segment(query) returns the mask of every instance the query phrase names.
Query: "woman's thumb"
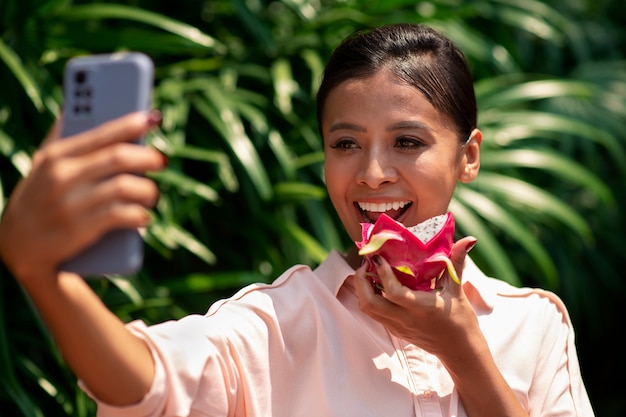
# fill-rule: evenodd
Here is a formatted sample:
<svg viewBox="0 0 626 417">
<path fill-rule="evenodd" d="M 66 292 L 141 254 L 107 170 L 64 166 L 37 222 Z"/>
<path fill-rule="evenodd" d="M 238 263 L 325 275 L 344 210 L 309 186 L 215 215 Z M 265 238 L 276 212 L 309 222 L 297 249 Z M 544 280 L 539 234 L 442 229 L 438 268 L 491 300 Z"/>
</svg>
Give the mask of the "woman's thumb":
<svg viewBox="0 0 626 417">
<path fill-rule="evenodd" d="M 450 259 L 459 279 L 460 279 L 462 283 L 462 275 L 464 267 L 466 256 L 469 251 L 474 247 L 477 241 L 475 237 L 471 236 L 467 236 L 455 242 L 452 248 L 451 252 Z"/>
</svg>

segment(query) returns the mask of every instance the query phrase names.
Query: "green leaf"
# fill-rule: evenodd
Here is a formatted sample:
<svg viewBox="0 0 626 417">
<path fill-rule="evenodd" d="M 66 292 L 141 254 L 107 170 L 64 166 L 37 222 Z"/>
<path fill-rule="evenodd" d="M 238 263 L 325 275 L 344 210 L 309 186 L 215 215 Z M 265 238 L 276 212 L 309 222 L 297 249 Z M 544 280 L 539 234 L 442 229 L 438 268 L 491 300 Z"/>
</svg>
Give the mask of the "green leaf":
<svg viewBox="0 0 626 417">
<path fill-rule="evenodd" d="M 250 180 L 255 186 L 257 191 L 263 200 L 267 200 L 271 198 L 272 190 L 268 175 L 260 158 L 252 142 L 247 134 L 239 116 L 228 106 L 228 102 L 224 95 L 215 88 L 206 92 L 209 96 L 211 102 L 197 98 L 193 102 L 194 106 L 221 134 L 226 143 L 230 148 L 234 156 L 240 163 L 247 173 Z"/>
<path fill-rule="evenodd" d="M 568 157 L 549 149 L 512 149 L 510 150 L 502 150 L 487 152 L 481 156 L 481 166 L 487 169 L 509 168 L 514 167 L 539 169 L 543 171 L 548 172 L 560 178 L 564 181 L 582 186 L 592 192 L 604 203 L 613 203 L 613 196 L 612 192 L 605 183 L 592 172 Z"/>
<path fill-rule="evenodd" d="M 183 146 L 179 146 L 172 150 L 170 156 L 173 157 L 178 157 L 213 163 L 217 165 L 218 176 L 228 191 L 234 192 L 239 188 L 238 181 L 229 159 L 227 155 L 220 151 L 215 151 L 191 145 L 185 145 Z"/>
<path fill-rule="evenodd" d="M 268 144 L 276 157 L 283 172 L 286 178 L 290 179 L 294 179 L 296 175 L 295 156 L 292 151 L 283 139 L 279 131 L 272 129 L 268 135 Z"/>
<path fill-rule="evenodd" d="M 471 186 L 486 195 L 491 195 L 508 206 L 515 207 L 522 212 L 533 213 L 539 213 L 543 216 L 552 218 L 564 224 L 586 241 L 592 241 L 592 234 L 588 224 L 582 216 L 573 209 L 564 201 L 538 186 L 519 179 L 484 171 Z"/>
<path fill-rule="evenodd" d="M 308 166 L 315 165 L 319 165 L 323 164 L 325 156 L 323 151 L 317 151 L 299 155 L 297 159 L 294 162 L 295 167 L 298 169 Z"/>
<path fill-rule="evenodd" d="M 324 69 L 324 61 L 321 56 L 319 52 L 311 49 L 307 49 L 302 51 L 301 55 L 307 66 L 310 69 L 311 75 L 310 79 L 311 89 L 310 93 L 311 97 L 315 97 L 316 92 L 318 91 Z"/>
<path fill-rule="evenodd" d="M 2 389 L 21 411 L 24 415 L 29 416 L 43 417 L 43 414 L 35 402 L 24 388 L 16 375 L 16 366 L 18 365 L 12 354 L 12 342 L 8 337 L 6 321 L 4 296 L 6 296 L 4 292 L 4 284 L 0 279 L 0 364 L 3 371 L 0 374 L 0 386 Z"/>
<path fill-rule="evenodd" d="M 122 293 L 126 295 L 133 304 L 138 305 L 142 303 L 143 299 L 142 295 L 133 282 L 125 277 L 117 275 L 107 275 L 106 278 L 116 286 Z"/>
<path fill-rule="evenodd" d="M 455 193 L 457 199 L 489 222 L 502 230 L 508 236 L 519 243 L 532 257 L 543 272 L 548 287 L 557 290 L 559 282 L 557 270 L 548 253 L 536 236 L 531 233 L 529 227 L 510 211 L 488 198 L 483 194 L 465 187 L 458 187 Z"/>
<path fill-rule="evenodd" d="M 508 75 L 500 78 L 497 77 L 486 79 L 476 83 L 476 95 L 481 109 L 500 109 L 504 107 L 525 103 L 536 100 L 559 97 L 591 98 L 598 93 L 597 87 L 588 83 L 559 79 L 549 79 L 521 82 L 512 78 Z"/>
<path fill-rule="evenodd" d="M 298 83 L 294 80 L 289 60 L 282 58 L 284 59 L 278 59 L 272 64 L 271 71 L 274 86 L 275 96 L 275 103 L 278 109 L 285 115 L 291 114 L 293 112 L 292 99 L 293 94 L 298 91 Z"/>
<path fill-rule="evenodd" d="M 259 17 L 258 10 L 259 3 L 252 2 L 248 2 L 241 0 L 231 0 L 236 9 L 237 13 L 243 24 L 243 29 L 247 31 L 256 41 L 257 47 L 270 54 L 275 53 L 276 49 L 275 41 L 270 29 L 266 26 L 266 22 Z M 257 9 L 252 11 L 251 8 Z"/>
<path fill-rule="evenodd" d="M 10 159 L 13 165 L 22 176 L 25 176 L 31 170 L 31 157 L 24 151 L 16 148 L 14 140 L 0 129 L 0 154 L 1 154 Z"/>
<path fill-rule="evenodd" d="M 172 223 L 155 223 L 150 226 L 149 231 L 155 237 L 166 246 L 172 249 L 176 248 L 180 245 L 197 256 L 208 264 L 213 264 L 217 261 L 214 253 L 210 250 L 190 233 L 179 225 Z"/>
<path fill-rule="evenodd" d="M 519 65 L 509 51 L 500 44 L 488 39 L 478 30 L 469 27 L 455 18 L 450 20 L 429 22 L 429 25 L 446 33 L 449 38 L 453 40 L 464 53 L 466 55 L 480 62 L 485 61 L 491 63 L 501 71 L 506 73 L 519 71 Z"/>
<path fill-rule="evenodd" d="M 196 196 L 213 203 L 219 202 L 221 198 L 217 192 L 212 188 L 180 172 L 171 169 L 167 169 L 159 172 L 151 172 L 147 175 L 160 183 L 172 186 L 180 192 L 184 194 L 190 194 Z"/>
<path fill-rule="evenodd" d="M 279 202 L 299 202 L 305 200 L 314 200 L 323 201 L 327 196 L 326 188 L 302 182 L 281 182 L 276 184 L 274 188 L 275 200 Z"/>
<path fill-rule="evenodd" d="M 38 84 L 24 66 L 19 55 L 17 54 L 0 38 L 0 61 L 3 61 L 8 68 L 15 77 L 32 103 L 39 112 L 43 112 L 45 108 L 40 90 Z"/>
<path fill-rule="evenodd" d="M 508 111 L 501 109 L 493 109 L 481 112 L 481 128 L 488 139 L 484 144 L 488 147 L 494 144 L 501 146 L 511 146 L 523 140 L 541 138 L 549 139 L 553 137 L 561 141 L 566 140 L 570 137 L 581 138 L 591 143 L 596 143 L 605 148 L 621 170 L 626 175 L 626 169 L 622 162 L 626 157 L 626 152 L 619 139 L 613 135 L 606 129 L 596 127 L 589 123 L 569 117 L 546 112 L 532 111 Z"/>
<path fill-rule="evenodd" d="M 204 292 L 209 292 L 227 289 L 242 287 L 250 284 L 264 282 L 267 278 L 259 273 L 247 271 L 237 271 L 233 271 L 209 273 L 210 274 L 197 273 L 178 276 L 168 279 L 162 281 L 162 285 L 166 292 L 174 296 L 190 294 L 196 294 Z"/>
<path fill-rule="evenodd" d="M 135 7 L 123 5 L 105 4 L 90 4 L 84 5 L 73 6 L 60 12 L 58 16 L 68 19 L 86 20 L 115 19 L 121 19 L 134 21 L 144 23 L 161 29 L 168 32 L 175 34 L 192 42 L 220 53 L 224 53 L 224 45 L 212 37 L 204 33 L 195 27 L 170 18 L 161 14 L 152 12 Z"/>
<path fill-rule="evenodd" d="M 291 221 L 287 220 L 278 225 L 285 233 L 296 241 L 315 262 L 320 263 L 325 259 L 329 252 L 324 248 L 305 230 L 302 227 Z"/>
</svg>

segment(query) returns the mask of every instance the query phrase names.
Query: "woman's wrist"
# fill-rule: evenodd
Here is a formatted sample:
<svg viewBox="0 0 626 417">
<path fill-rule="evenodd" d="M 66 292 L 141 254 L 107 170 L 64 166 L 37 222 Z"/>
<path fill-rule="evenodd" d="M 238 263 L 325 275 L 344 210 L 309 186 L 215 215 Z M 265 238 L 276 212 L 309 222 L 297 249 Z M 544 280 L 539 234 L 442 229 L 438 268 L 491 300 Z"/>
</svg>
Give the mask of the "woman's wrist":
<svg viewBox="0 0 626 417">
<path fill-rule="evenodd" d="M 440 359 L 453 379 L 455 387 L 461 398 L 468 415 L 484 417 L 495 416 L 527 416 L 515 394 L 502 375 L 496 364 L 485 338 L 479 330 L 469 336 L 466 344 L 460 346 L 452 353 Z"/>
</svg>

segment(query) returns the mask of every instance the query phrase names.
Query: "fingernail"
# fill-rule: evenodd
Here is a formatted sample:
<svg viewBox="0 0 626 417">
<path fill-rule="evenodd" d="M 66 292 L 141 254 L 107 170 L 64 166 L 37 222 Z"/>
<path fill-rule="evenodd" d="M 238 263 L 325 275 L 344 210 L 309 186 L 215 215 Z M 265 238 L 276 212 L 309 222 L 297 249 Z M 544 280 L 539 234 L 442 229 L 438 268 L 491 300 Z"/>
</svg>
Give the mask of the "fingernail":
<svg viewBox="0 0 626 417">
<path fill-rule="evenodd" d="M 382 264 L 381 257 L 379 255 L 375 255 L 372 257 L 373 263 L 377 266 L 383 265 Z"/>
<path fill-rule="evenodd" d="M 468 253 L 473 249 L 477 242 L 477 240 L 476 238 L 472 238 L 467 244 L 465 249 L 466 251 L 466 253 Z"/>
<path fill-rule="evenodd" d="M 157 126 L 161 126 L 162 122 L 162 115 L 160 111 L 158 110 L 153 110 L 149 112 L 147 122 L 149 126 L 153 127 Z"/>
<path fill-rule="evenodd" d="M 165 153 L 161 152 L 160 151 L 161 155 L 163 164 L 164 167 L 168 166 L 169 162 L 169 158 Z"/>
</svg>

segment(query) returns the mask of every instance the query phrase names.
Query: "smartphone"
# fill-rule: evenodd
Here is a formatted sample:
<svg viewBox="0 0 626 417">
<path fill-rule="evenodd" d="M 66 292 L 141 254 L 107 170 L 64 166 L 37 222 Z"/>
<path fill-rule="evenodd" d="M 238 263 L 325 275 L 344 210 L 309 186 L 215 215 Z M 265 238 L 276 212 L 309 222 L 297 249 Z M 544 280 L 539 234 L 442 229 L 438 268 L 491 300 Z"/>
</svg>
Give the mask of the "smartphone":
<svg viewBox="0 0 626 417">
<path fill-rule="evenodd" d="M 153 61 L 146 54 L 135 52 L 120 53 L 91 55 L 73 58 L 66 64 L 63 81 L 64 111 L 62 126 L 62 137 L 71 136 L 132 112 L 149 110 L 151 106 L 154 71 Z M 84 277 L 95 277 L 113 274 L 127 275 L 135 273 L 143 264 L 143 241 L 137 229 L 111 230 L 98 241 L 61 265 L 61 270 L 77 273 Z M 144 138 L 138 138 L 137 143 L 143 144 Z"/>
</svg>

